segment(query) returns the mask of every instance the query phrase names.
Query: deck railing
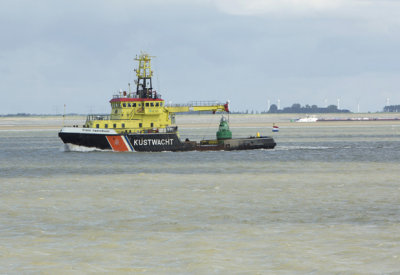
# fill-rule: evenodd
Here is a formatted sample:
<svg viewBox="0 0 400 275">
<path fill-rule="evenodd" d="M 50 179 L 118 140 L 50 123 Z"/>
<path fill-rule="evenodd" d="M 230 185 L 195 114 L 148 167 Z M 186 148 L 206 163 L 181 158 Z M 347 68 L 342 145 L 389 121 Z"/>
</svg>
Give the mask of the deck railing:
<svg viewBox="0 0 400 275">
<path fill-rule="evenodd" d="M 209 106 L 224 105 L 224 103 L 217 101 L 190 101 L 190 102 L 182 104 L 169 104 L 166 106 L 173 107 L 186 107 L 203 106 Z"/>
<path fill-rule="evenodd" d="M 110 115 L 87 115 L 86 121 L 102 120 L 110 120 Z"/>
</svg>

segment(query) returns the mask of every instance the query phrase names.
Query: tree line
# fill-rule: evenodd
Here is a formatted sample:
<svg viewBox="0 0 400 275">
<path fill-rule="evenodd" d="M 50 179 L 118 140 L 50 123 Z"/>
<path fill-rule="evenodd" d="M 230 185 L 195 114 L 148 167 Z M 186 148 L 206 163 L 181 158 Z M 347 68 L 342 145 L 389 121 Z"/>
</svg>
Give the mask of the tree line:
<svg viewBox="0 0 400 275">
<path fill-rule="evenodd" d="M 278 109 L 277 105 L 273 104 L 271 105 L 269 110 L 268 113 L 350 113 L 350 111 L 346 109 L 338 109 L 336 105 L 330 105 L 327 107 L 319 107 L 316 105 L 311 105 L 300 106 L 302 105 L 298 103 L 294 103 L 291 107 L 284 107 L 282 110 Z"/>
<path fill-rule="evenodd" d="M 385 112 L 400 112 L 400 105 L 388 105 L 390 106 L 385 106 L 383 110 Z"/>
</svg>

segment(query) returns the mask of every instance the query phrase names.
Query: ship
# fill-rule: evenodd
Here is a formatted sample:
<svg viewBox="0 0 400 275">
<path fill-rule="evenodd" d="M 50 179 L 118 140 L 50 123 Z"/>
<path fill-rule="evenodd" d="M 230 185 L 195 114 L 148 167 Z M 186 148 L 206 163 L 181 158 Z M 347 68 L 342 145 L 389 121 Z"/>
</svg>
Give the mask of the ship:
<svg viewBox="0 0 400 275">
<path fill-rule="evenodd" d="M 187 104 L 177 105 L 167 104 L 160 94 L 153 87 L 152 82 L 153 72 L 151 66 L 152 56 L 142 51 L 135 59 L 138 63 L 138 67 L 134 70 L 136 74 L 136 90 L 131 92 L 129 87 L 128 91 L 121 91 L 114 95 L 110 101 L 112 112 L 108 115 L 87 115 L 84 125 L 63 126 L 58 135 L 64 144 L 81 146 L 103 150 L 110 150 L 118 152 L 154 152 L 171 151 L 175 152 L 184 151 L 222 151 L 260 149 L 272 149 L 277 145 L 272 137 L 259 135 L 245 138 L 232 138 L 232 133 L 229 128 L 228 120 L 222 116 L 216 135 L 216 139 L 199 141 L 181 140 L 175 121 L 175 114 L 180 113 L 196 112 L 229 113 L 229 102 L 224 103 L 218 102 L 194 102 Z"/>
</svg>

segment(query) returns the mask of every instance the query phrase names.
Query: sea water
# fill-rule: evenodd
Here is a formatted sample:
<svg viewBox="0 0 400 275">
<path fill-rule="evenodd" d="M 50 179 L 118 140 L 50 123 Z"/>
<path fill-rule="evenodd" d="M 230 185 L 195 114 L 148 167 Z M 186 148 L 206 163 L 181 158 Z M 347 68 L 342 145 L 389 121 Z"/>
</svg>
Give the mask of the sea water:
<svg viewBox="0 0 400 275">
<path fill-rule="evenodd" d="M 47 274 L 68 273 L 200 274 L 400 274 L 400 125 L 359 125 L 345 124 L 341 127 L 325 124 L 308 128 L 294 123 L 273 134 L 278 145 L 274 150 L 202 152 L 119 153 L 64 146 L 54 130 L 0 131 L 0 274 L 41 273 Z M 196 140 L 215 137 L 215 129 L 187 127 L 181 130 L 181 137 Z M 231 127 L 235 136 L 253 135 L 259 130 L 251 127 Z M 268 128 L 264 134 L 272 134 Z"/>
</svg>

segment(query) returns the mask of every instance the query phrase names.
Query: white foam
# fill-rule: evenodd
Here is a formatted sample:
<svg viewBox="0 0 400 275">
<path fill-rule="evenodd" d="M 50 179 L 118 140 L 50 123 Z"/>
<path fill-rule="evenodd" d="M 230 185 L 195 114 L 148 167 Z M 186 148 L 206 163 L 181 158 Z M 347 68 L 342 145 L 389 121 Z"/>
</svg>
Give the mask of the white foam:
<svg viewBox="0 0 400 275">
<path fill-rule="evenodd" d="M 39 129 L 0 129 L 0 132 L 45 132 L 43 131 L 51 132 L 58 131 L 58 129 L 43 129 L 37 128 Z"/>
<path fill-rule="evenodd" d="M 274 148 L 278 150 L 322 150 L 331 149 L 334 147 L 320 146 L 278 146 Z"/>
<path fill-rule="evenodd" d="M 60 147 L 60 151 L 69 152 L 96 152 L 94 151 L 103 152 L 109 152 L 113 150 L 94 148 L 96 147 L 90 147 L 82 146 L 71 144 L 64 144 L 64 145 L 61 149 Z"/>
</svg>

